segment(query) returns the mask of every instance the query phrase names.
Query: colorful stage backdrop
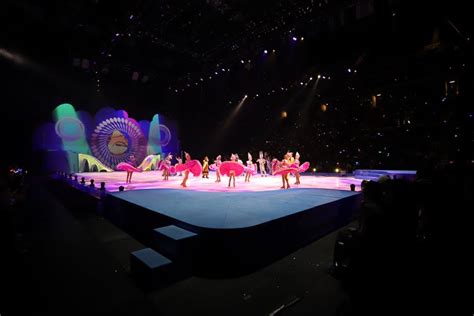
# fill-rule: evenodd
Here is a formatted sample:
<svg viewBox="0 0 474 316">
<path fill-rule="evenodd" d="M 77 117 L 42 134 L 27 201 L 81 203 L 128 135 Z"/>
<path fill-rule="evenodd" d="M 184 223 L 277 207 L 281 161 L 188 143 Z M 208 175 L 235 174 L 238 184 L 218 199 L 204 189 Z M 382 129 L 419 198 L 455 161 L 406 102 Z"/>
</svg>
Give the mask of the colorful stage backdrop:
<svg viewBox="0 0 474 316">
<path fill-rule="evenodd" d="M 37 158 L 41 160 L 41 168 L 45 171 L 61 170 L 68 172 L 99 171 L 113 171 L 118 163 L 128 160 L 131 154 L 135 155 L 138 165 L 147 157 L 149 161 L 158 161 L 157 157 L 148 157 L 151 155 L 161 155 L 171 152 L 175 155 L 179 150 L 179 141 L 177 137 L 177 128 L 175 123 L 158 114 L 154 115 L 151 121 L 137 121 L 129 116 L 125 110 L 116 110 L 109 107 L 103 108 L 96 113 L 94 117 L 86 112 L 78 111 L 70 104 L 64 103 L 55 108 L 53 112 L 53 122 L 45 123 L 34 132 L 34 145 L 35 153 L 42 156 Z"/>
</svg>

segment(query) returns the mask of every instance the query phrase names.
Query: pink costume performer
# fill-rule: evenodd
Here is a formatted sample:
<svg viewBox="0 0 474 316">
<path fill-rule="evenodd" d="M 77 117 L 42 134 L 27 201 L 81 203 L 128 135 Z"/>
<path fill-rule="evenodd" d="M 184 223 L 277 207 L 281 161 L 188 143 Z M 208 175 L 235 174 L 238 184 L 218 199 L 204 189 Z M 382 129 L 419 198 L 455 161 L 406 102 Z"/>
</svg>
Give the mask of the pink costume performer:
<svg viewBox="0 0 474 316">
<path fill-rule="evenodd" d="M 256 170 L 255 166 L 252 161 L 252 157 L 250 153 L 248 153 L 248 161 L 246 162 L 247 166 L 245 168 L 246 173 L 245 176 L 245 182 L 250 182 L 250 178 L 252 174 L 255 174 Z"/>
<path fill-rule="evenodd" d="M 131 183 L 131 180 L 133 172 L 142 172 L 142 169 L 136 167 L 136 159 L 134 155 L 130 155 L 129 160 L 128 162 L 122 162 L 118 164 L 117 163 L 116 169 L 118 170 L 125 171 L 127 172 L 126 183 Z"/>
<path fill-rule="evenodd" d="M 260 151 L 259 154 L 259 159 L 257 159 L 257 163 L 259 164 L 260 172 L 260 173 L 262 177 L 265 176 L 265 177 L 267 176 L 266 169 L 266 159 L 265 159 L 262 151 Z"/>
<path fill-rule="evenodd" d="M 219 169 L 222 163 L 221 159 L 221 155 L 218 155 L 215 160 L 214 163 L 209 166 L 209 169 L 213 171 L 216 171 L 216 183 L 221 182 L 221 175 Z"/>
<path fill-rule="evenodd" d="M 170 152 L 165 158 L 163 163 L 161 164 L 160 169 L 161 170 L 163 170 L 163 175 L 164 179 L 162 180 L 168 180 L 169 176 L 171 172 L 172 165 L 171 164 L 172 156 Z"/>
<path fill-rule="evenodd" d="M 300 173 L 304 172 L 309 169 L 310 163 L 308 162 L 306 162 L 301 165 L 300 164 L 299 157 L 300 159 L 300 154 L 297 152 L 296 151 L 295 158 L 295 159 L 291 166 L 292 168 L 296 168 L 298 170 L 295 174 L 296 178 L 296 180 L 295 184 L 300 184 Z"/>
<path fill-rule="evenodd" d="M 190 171 L 195 177 L 201 175 L 202 170 L 202 166 L 199 160 L 192 160 L 190 155 L 188 154 L 190 153 L 185 152 L 185 163 L 183 164 L 177 164 L 175 167 L 176 172 L 183 172 L 184 176 L 183 180 L 181 184 L 182 187 L 187 187 L 186 183 L 188 179 Z"/>
<path fill-rule="evenodd" d="M 289 189 L 290 187 L 288 178 L 288 174 L 291 173 L 295 173 L 299 170 L 298 169 L 291 167 L 290 159 L 290 155 L 288 153 L 284 155 L 284 159 L 280 162 L 276 159 L 273 159 L 272 164 L 273 175 L 280 175 L 282 176 L 282 180 L 283 186 L 280 188 L 285 189 Z"/>
<path fill-rule="evenodd" d="M 219 171 L 221 175 L 228 175 L 229 177 L 229 182 L 228 187 L 230 187 L 231 181 L 232 179 L 233 181 L 233 187 L 235 187 L 235 177 L 240 175 L 244 173 L 244 166 L 243 164 L 236 161 L 238 157 L 234 154 L 232 154 L 230 160 L 231 161 L 224 161 L 219 168 Z"/>
</svg>

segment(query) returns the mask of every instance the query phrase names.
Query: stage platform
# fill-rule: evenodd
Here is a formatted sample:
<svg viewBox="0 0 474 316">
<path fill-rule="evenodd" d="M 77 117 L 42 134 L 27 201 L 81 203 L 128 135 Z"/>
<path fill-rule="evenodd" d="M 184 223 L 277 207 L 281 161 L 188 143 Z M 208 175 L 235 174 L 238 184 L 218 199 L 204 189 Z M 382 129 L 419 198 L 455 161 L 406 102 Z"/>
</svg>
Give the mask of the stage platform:
<svg viewBox="0 0 474 316">
<path fill-rule="evenodd" d="M 97 187 L 101 181 L 106 182 L 106 192 L 62 178 L 72 188 L 68 190 L 57 189 L 70 204 L 79 203 L 91 195 L 97 202 L 97 212 L 144 244 L 169 258 L 180 265 L 188 265 L 193 274 L 208 277 L 230 277 L 254 271 L 347 224 L 355 219 L 362 198 L 359 179 L 339 176 L 301 176 L 301 185 L 293 185 L 295 178 L 290 176 L 291 189 L 279 189 L 282 184 L 280 176 L 252 177 L 250 183 L 244 183 L 244 177 L 238 177 L 235 188 L 227 188 L 227 177 L 222 177 L 222 183 L 216 183 L 212 173 L 209 179 L 190 176 L 187 189 L 179 185 L 183 178 L 179 176 L 170 177 L 170 181 L 162 181 L 161 172 L 152 171 L 143 173 L 134 173 L 131 185 L 124 183 L 125 172 L 77 174 L 79 178 L 94 179 Z M 350 191 L 351 183 L 356 187 L 356 192 Z M 126 189 L 122 192 L 117 191 L 121 184 Z M 193 236 L 184 240 L 181 236 Z"/>
<path fill-rule="evenodd" d="M 349 191 L 321 189 L 297 189 L 270 191 L 252 192 L 203 192 L 187 190 L 159 189 L 151 190 L 137 190 L 112 193 L 113 197 L 169 217 L 177 221 L 193 226 L 193 230 L 206 229 L 232 229 L 245 228 L 258 225 L 304 211 L 359 194 Z"/>
</svg>

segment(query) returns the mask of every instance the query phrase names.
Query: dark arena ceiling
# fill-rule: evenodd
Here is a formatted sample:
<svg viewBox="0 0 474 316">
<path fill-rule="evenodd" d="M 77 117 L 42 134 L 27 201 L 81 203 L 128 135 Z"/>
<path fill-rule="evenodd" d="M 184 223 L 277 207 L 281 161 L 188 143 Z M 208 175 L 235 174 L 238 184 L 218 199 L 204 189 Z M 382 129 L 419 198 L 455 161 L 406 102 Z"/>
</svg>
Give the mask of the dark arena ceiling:
<svg viewBox="0 0 474 316">
<path fill-rule="evenodd" d="M 461 6 L 446 2 L 382 0 L 341 1 L 337 0 L 257 1 L 204 0 L 182 1 L 9 1 L 3 2 L 0 14 L 4 30 L 0 36 L 1 64 L 8 86 L 4 100 L 11 105 L 9 117 L 30 126 L 49 118 L 51 110 L 62 102 L 70 102 L 80 109 L 93 112 L 104 106 L 123 107 L 139 119 L 158 112 L 179 121 L 183 145 L 193 148 L 192 139 L 196 132 L 203 137 L 210 138 L 245 94 L 248 105 L 234 125 L 230 138 L 253 136 L 247 130 L 255 130 L 263 123 L 279 119 L 281 111 L 288 111 L 291 122 L 292 112 L 305 114 L 304 107 L 319 108 L 324 104 L 343 110 L 361 104 L 370 104 L 372 96 L 379 94 L 390 95 L 396 107 L 401 107 L 401 100 L 411 93 L 415 101 L 424 104 L 428 98 L 441 96 L 445 81 L 464 75 L 472 64 L 472 48 L 468 12 Z M 301 91 L 320 75 L 317 91 Z M 15 114 L 21 107 L 28 116 L 21 119 Z M 256 137 L 252 146 L 259 146 L 267 140 Z M 407 116 L 404 108 L 397 116 Z"/>
</svg>

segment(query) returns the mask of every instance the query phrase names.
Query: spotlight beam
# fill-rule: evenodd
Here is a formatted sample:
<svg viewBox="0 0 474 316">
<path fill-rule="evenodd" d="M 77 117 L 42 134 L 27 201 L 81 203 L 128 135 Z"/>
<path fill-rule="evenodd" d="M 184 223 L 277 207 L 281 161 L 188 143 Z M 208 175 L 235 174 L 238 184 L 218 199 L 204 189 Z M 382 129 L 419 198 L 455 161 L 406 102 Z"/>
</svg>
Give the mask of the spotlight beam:
<svg viewBox="0 0 474 316">
<path fill-rule="evenodd" d="M 239 102 L 238 104 L 226 121 L 226 124 L 223 125 L 231 124 L 230 123 L 236 116 L 238 112 L 239 112 L 243 105 L 245 101 L 248 97 L 246 94 Z"/>
<path fill-rule="evenodd" d="M 248 95 L 244 95 L 237 105 L 230 114 L 225 121 L 220 130 L 215 133 L 216 137 L 215 144 L 216 145 L 220 142 L 227 133 L 228 132 L 230 127 L 240 111 L 248 97 Z"/>
</svg>

